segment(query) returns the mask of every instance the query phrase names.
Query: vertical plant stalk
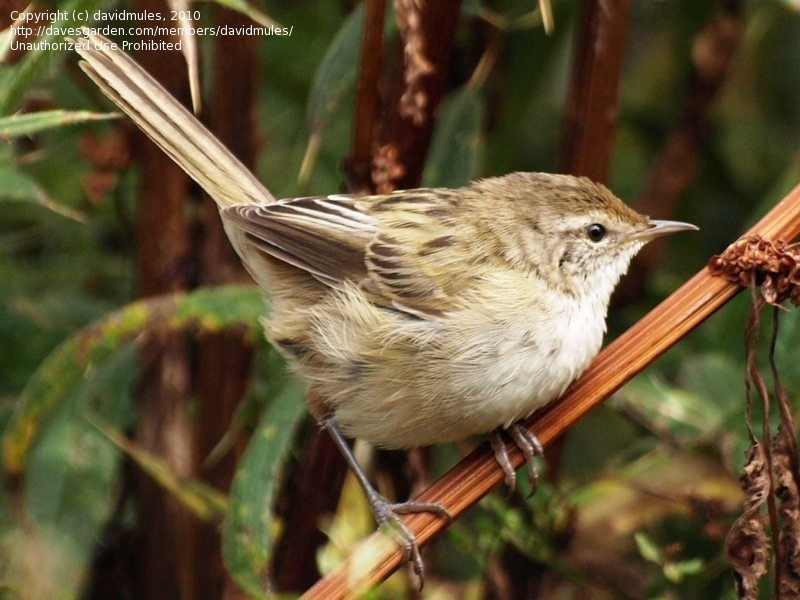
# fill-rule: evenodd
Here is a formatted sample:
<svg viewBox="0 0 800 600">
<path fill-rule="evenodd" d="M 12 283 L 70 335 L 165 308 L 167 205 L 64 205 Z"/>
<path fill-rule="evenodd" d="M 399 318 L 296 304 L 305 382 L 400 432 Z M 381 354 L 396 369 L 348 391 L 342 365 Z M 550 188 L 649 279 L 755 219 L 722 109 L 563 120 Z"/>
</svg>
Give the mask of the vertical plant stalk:
<svg viewBox="0 0 800 600">
<path fill-rule="evenodd" d="M 791 404 L 780 383 L 775 356 L 780 310 L 776 305 L 773 309 L 773 328 L 769 356 L 774 391 L 780 414 L 780 423 L 774 446 L 774 470 L 777 487 L 776 494 L 780 503 L 779 513 L 782 526 L 777 547 L 780 551 L 780 555 L 776 552 L 776 579 L 778 593 L 787 598 L 797 597 L 800 592 L 800 457 L 798 453 L 795 424 Z"/>
<path fill-rule="evenodd" d="M 412 117 L 404 97 L 408 99 L 406 77 L 398 77 L 393 87 L 388 104 L 388 119 L 379 135 L 380 147 L 373 159 L 373 182 L 380 192 L 419 187 L 430 144 L 436 115 L 442 98 L 454 33 L 460 11 L 460 1 L 444 0 L 427 0 L 417 5 L 420 28 L 417 32 L 415 47 L 433 69 L 427 74 L 420 76 L 416 81 L 415 95 L 417 111 Z M 386 173 L 386 179 L 378 182 L 374 174 L 376 162 Z M 406 61 L 413 52 L 406 42 L 404 50 Z M 414 4 L 413 0 L 400 0 L 407 5 Z"/>
<path fill-rule="evenodd" d="M 766 304 L 757 291 L 754 270 L 750 286 L 753 303 L 749 316 L 745 332 L 746 344 L 746 372 L 745 381 L 747 409 L 747 424 L 751 442 L 760 447 L 764 458 L 765 469 L 764 486 L 765 497 L 757 494 L 766 500 L 767 509 L 772 537 L 772 545 L 777 563 L 780 564 L 780 549 L 778 543 L 778 515 L 773 478 L 769 475 L 773 462 L 771 426 L 769 418 L 770 410 L 769 392 L 755 362 L 757 349 L 757 344 L 760 331 L 760 313 Z M 754 385 L 756 389 L 762 413 L 762 437 L 763 443 L 759 444 L 754 434 L 751 417 L 752 406 L 751 389 Z M 776 599 L 780 597 L 777 591 L 780 586 L 780 573 L 777 572 L 773 582 Z"/>
<path fill-rule="evenodd" d="M 198 341 L 194 367 L 195 379 L 194 384 L 198 401 L 193 430 L 194 460 L 194 476 L 224 492 L 228 492 L 245 440 L 240 440 L 211 465 L 205 461 L 230 428 L 235 412 L 249 386 L 254 349 L 242 330 L 228 330 L 202 336 Z M 257 152 L 255 119 L 257 90 L 256 75 L 258 38 L 242 35 L 214 37 L 213 70 L 213 93 L 208 106 L 209 128 L 222 143 L 247 166 L 253 169 Z M 193 253 L 198 263 L 198 284 L 210 286 L 238 282 L 250 282 L 249 277 L 224 232 L 216 205 L 207 195 L 202 201 L 199 214 L 201 232 Z M 218 529 L 214 524 L 193 520 L 194 532 L 191 542 L 195 547 L 193 567 L 194 588 L 197 598 L 209 597 L 213 590 L 234 589 L 234 585 L 223 566 Z M 215 24 L 235 27 L 249 25 L 249 19 L 240 13 L 214 5 Z"/>
<path fill-rule="evenodd" d="M 584 0 L 578 20 L 569 86 L 567 92 L 563 141 L 559 161 L 559 170 L 564 173 L 588 177 L 597 182 L 607 182 L 616 125 L 618 92 L 625 47 L 625 40 L 629 19 L 629 0 Z"/>
<path fill-rule="evenodd" d="M 187 289 L 187 260 L 191 254 L 189 228 L 186 218 L 186 199 L 190 179 L 179 167 L 139 132 L 134 139 L 134 151 L 141 167 L 138 235 L 141 294 L 146 297 Z M 136 441 L 146 450 L 162 458 L 178 476 L 189 477 L 192 467 L 190 427 L 186 410 L 186 399 L 190 390 L 191 374 L 184 333 L 168 333 L 144 344 L 141 350 L 142 378 L 137 415 Z M 167 597 L 190 598 L 193 585 L 191 574 L 193 547 L 187 542 L 191 528 L 189 515 L 180 503 L 148 476 L 137 470 L 132 470 L 136 492 L 137 522 L 135 549 L 131 553 L 134 595 L 145 600 Z M 189 97 L 184 58 L 176 51 L 142 51 L 138 54 L 142 65 L 177 98 Z M 165 4 L 156 0 L 136 0 L 133 10 L 161 14 L 165 22 L 169 19 Z"/>
<path fill-rule="evenodd" d="M 383 54 L 382 42 L 385 17 L 385 0 L 365 0 L 358 77 L 356 86 L 355 109 L 354 113 L 352 151 L 346 162 L 346 177 L 349 190 L 353 193 L 374 193 L 375 189 L 371 177 L 372 155 L 375 136 L 376 120 L 379 113 L 379 92 L 378 88 Z"/>
<path fill-rule="evenodd" d="M 616 391 L 738 293 L 742 287 L 713 276 L 706 266 L 679 289 L 603 350 L 583 375 L 570 386 L 561 399 L 531 416 L 525 424 L 545 445 L 559 435 Z M 307 600 L 328 600 L 352 598 L 386 578 L 403 563 L 403 556 L 397 546 L 381 532 L 377 532 L 366 540 L 341 564 L 301 597 Z M 425 502 L 440 502 L 455 519 L 476 503 L 504 478 L 489 446 L 486 442 L 465 458 L 416 499 Z M 800 235 L 800 186 L 797 186 L 747 233 L 770 239 L 793 239 Z M 447 521 L 428 514 L 410 515 L 405 522 L 422 546 L 448 526 Z M 524 463 L 524 457 L 514 444 L 508 443 L 507 448 L 513 467 L 518 468 Z"/>
</svg>

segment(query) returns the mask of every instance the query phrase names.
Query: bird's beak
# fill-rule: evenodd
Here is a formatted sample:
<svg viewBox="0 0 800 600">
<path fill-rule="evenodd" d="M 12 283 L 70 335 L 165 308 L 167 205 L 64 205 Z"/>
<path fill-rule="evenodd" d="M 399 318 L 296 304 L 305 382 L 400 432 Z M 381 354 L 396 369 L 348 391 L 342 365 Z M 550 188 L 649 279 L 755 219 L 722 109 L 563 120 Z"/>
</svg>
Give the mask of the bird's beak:
<svg viewBox="0 0 800 600">
<path fill-rule="evenodd" d="M 657 237 L 681 231 L 698 230 L 697 226 L 687 223 L 674 221 L 656 220 L 651 219 L 648 224 L 648 228 L 640 232 L 635 233 L 631 239 L 647 242 Z"/>
</svg>

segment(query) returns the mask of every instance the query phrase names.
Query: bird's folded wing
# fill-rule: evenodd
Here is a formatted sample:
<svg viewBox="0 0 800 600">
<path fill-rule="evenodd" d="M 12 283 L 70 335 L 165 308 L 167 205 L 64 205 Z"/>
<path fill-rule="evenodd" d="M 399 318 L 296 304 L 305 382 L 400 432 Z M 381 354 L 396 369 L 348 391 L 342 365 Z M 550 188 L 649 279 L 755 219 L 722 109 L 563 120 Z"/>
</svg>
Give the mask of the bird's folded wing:
<svg viewBox="0 0 800 600">
<path fill-rule="evenodd" d="M 339 289 L 346 280 L 359 284 L 366 276 L 365 249 L 377 231 L 377 222 L 357 209 L 349 196 L 330 196 L 293 199 L 270 204 L 232 206 L 222 211 L 222 216 L 246 233 L 246 239 L 259 249 L 276 258 L 306 271 L 323 283 Z"/>
<path fill-rule="evenodd" d="M 372 204 L 370 211 L 381 223 L 380 232 L 367 247 L 366 258 L 368 278 L 361 286 L 367 293 L 398 309 L 421 318 L 437 317 L 459 305 L 480 273 L 480 267 L 476 267 L 474 246 L 479 237 L 466 219 L 461 218 L 462 205 L 459 190 L 439 189 L 404 190 L 384 197 Z"/>
<path fill-rule="evenodd" d="M 324 284 L 339 289 L 346 280 L 358 285 L 372 302 L 421 318 L 439 315 L 453 307 L 458 301 L 457 295 L 467 287 L 476 270 L 466 263 L 464 247 L 468 243 L 463 230 L 437 212 L 443 209 L 439 196 L 421 190 L 385 196 L 361 197 L 335 196 L 287 200 L 267 205 L 234 206 L 222 211 L 223 217 L 245 232 L 248 241 L 269 255 L 308 272 Z"/>
</svg>

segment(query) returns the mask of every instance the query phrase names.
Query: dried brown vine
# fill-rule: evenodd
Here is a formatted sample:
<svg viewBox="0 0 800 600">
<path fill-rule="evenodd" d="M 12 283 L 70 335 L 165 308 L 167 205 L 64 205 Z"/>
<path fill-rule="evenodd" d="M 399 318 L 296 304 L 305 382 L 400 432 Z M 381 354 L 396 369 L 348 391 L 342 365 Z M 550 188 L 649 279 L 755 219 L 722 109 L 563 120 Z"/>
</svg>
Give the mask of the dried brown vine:
<svg viewBox="0 0 800 600">
<path fill-rule="evenodd" d="M 797 445 L 791 407 L 781 385 L 774 356 L 781 303 L 788 300 L 796 307 L 800 302 L 800 247 L 779 240 L 771 241 L 757 235 L 750 235 L 740 239 L 718 256 L 712 257 L 709 263 L 711 273 L 750 288 L 753 302 L 745 331 L 747 364 L 745 381 L 746 399 L 745 418 L 751 442 L 746 455 L 747 460 L 740 478 L 745 497 L 742 514 L 732 526 L 725 543 L 725 554 L 734 569 L 737 594 L 743 599 L 754 600 L 758 597 L 759 581 L 768 570 L 770 559 L 770 545 L 766 531 L 767 521 L 770 526 L 774 559 L 773 594 L 775 598 L 796 598 L 800 593 L 800 501 Z M 770 395 L 756 363 L 757 345 L 760 327 L 760 314 L 768 304 L 774 307 L 772 336 L 769 355 L 775 397 L 780 415 L 780 426 L 773 440 L 770 430 Z M 762 435 L 760 441 L 754 432 L 752 421 L 752 386 L 757 391 L 762 412 Z"/>
</svg>

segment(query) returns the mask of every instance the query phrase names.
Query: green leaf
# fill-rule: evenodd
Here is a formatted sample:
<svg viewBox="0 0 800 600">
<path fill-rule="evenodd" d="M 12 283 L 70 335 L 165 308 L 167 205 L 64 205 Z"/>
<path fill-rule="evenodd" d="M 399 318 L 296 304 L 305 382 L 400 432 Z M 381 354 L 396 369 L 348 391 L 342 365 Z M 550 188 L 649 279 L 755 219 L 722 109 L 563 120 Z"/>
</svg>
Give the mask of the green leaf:
<svg viewBox="0 0 800 600">
<path fill-rule="evenodd" d="M 663 573 L 668 580 L 674 583 L 679 583 L 684 580 L 686 576 L 698 574 L 704 567 L 704 561 L 700 558 L 695 558 L 675 563 L 669 563 L 664 566 Z"/>
<path fill-rule="evenodd" d="M 661 550 L 649 536 L 642 532 L 636 532 L 634 535 L 634 539 L 640 554 L 644 559 L 661 566 L 663 559 L 663 554 Z"/>
<path fill-rule="evenodd" d="M 173 472 L 164 460 L 145 450 L 112 427 L 96 417 L 87 417 L 92 424 L 116 446 L 133 459 L 141 469 L 151 477 L 199 519 L 216 523 L 222 520 L 227 509 L 227 500 L 225 496 L 211 486 L 199 480 L 188 479 L 182 479 Z"/>
<path fill-rule="evenodd" d="M 229 498 L 229 510 L 223 527 L 222 542 L 223 560 L 228 571 L 244 590 L 257 597 L 266 597 L 264 583 L 266 568 L 272 555 L 272 545 L 275 529 L 273 505 L 281 478 L 281 470 L 291 446 L 297 425 L 306 413 L 303 401 L 304 383 L 289 381 L 272 403 L 251 438 L 232 483 Z"/>
<path fill-rule="evenodd" d="M 14 163 L 10 147 L 6 146 L 0 146 L 0 199 L 28 202 L 34 202 L 39 203 L 47 195 L 41 189 L 35 181 L 19 171 Z"/>
<path fill-rule="evenodd" d="M 3 582 L 26 592 L 18 597 L 53 597 L 53 590 L 58 590 L 57 598 L 78 598 L 105 527 L 114 515 L 122 489 L 119 482 L 122 455 L 118 449 L 83 417 L 89 411 L 117 429 L 128 429 L 136 422 L 131 393 L 135 388 L 138 351 L 131 343 L 74 389 L 42 425 L 37 444 L 28 460 L 22 485 L 24 495 L 15 519 L 7 512 L 2 512 L 3 534 L 0 540 L 0 554 L 4 557 Z M 37 557 L 37 568 L 33 571 L 25 564 L 33 555 Z"/>
<path fill-rule="evenodd" d="M 39 186 L 37 182 L 20 171 L 14 163 L 10 147 L 0 145 L 0 200 L 7 200 L 21 202 L 31 202 L 39 204 L 57 213 L 80 222 L 86 222 L 85 214 L 53 201 Z"/>
<path fill-rule="evenodd" d="M 59 405 L 74 385 L 115 354 L 128 342 L 138 339 L 143 331 L 156 327 L 178 330 L 193 328 L 202 331 L 215 331 L 236 326 L 245 327 L 253 339 L 260 336 L 262 330 L 257 318 L 264 312 L 262 295 L 255 286 L 225 286 L 203 289 L 187 294 L 178 294 L 143 300 L 116 311 L 103 320 L 83 329 L 59 345 L 42 363 L 26 384 L 3 438 L 3 460 L 7 473 L 20 474 L 41 420 Z"/>
<path fill-rule="evenodd" d="M 339 106 L 356 81 L 360 48 L 363 17 L 363 4 L 359 4 L 348 17 L 329 46 L 315 73 L 307 103 L 306 117 L 309 130 L 313 133 L 318 133 L 323 127 L 327 119 Z"/>
<path fill-rule="evenodd" d="M 482 97 L 479 90 L 472 86 L 467 85 L 448 97 L 442 104 L 434 131 L 430 152 L 422 180 L 423 187 L 441 187 L 456 188 L 469 184 L 477 175 L 480 168 L 483 151 L 483 121 L 484 109 Z"/>
<path fill-rule="evenodd" d="M 344 103 L 352 97 L 357 77 L 359 56 L 363 23 L 363 4 L 359 4 L 349 15 L 328 47 L 314 74 L 306 106 L 306 124 L 310 133 L 298 178 L 303 184 L 307 182 L 315 165 L 322 142 L 323 132 L 329 122 L 341 118 Z M 392 21 L 386 20 L 384 26 L 384 34 Z"/>
<path fill-rule="evenodd" d="M 60 127 L 70 124 L 117 118 L 121 115 L 117 113 L 97 113 L 85 111 L 50 110 L 31 113 L 0 117 L 0 139 L 7 139 L 34 134 L 44 130 Z"/>
</svg>

